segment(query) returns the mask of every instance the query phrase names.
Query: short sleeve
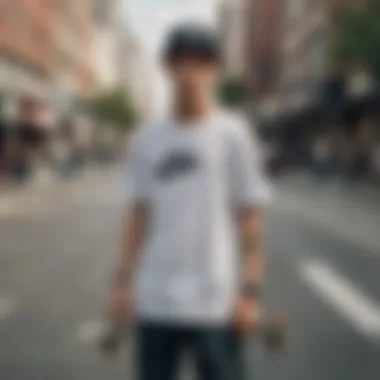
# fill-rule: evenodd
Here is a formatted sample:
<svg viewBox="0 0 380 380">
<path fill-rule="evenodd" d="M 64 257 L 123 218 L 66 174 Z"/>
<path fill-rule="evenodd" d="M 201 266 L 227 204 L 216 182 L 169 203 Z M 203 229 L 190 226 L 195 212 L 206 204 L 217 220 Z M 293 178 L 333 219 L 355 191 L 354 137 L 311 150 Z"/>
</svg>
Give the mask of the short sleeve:
<svg viewBox="0 0 380 380">
<path fill-rule="evenodd" d="M 238 127 L 234 135 L 231 159 L 232 161 L 231 167 L 232 171 L 231 175 L 232 181 L 232 194 L 233 202 L 241 206 L 256 206 L 265 205 L 269 203 L 271 199 L 271 191 L 267 177 L 264 171 L 260 144 L 255 134 L 251 133 L 249 129 L 248 123 L 242 122 Z"/>
<path fill-rule="evenodd" d="M 143 144 L 140 138 L 136 137 L 132 142 L 129 151 L 127 155 L 126 174 L 127 194 L 128 198 L 132 201 L 139 201 L 146 200 L 148 197 L 149 184 L 148 183 L 148 168 L 146 162 L 146 158 L 144 154 Z"/>
</svg>

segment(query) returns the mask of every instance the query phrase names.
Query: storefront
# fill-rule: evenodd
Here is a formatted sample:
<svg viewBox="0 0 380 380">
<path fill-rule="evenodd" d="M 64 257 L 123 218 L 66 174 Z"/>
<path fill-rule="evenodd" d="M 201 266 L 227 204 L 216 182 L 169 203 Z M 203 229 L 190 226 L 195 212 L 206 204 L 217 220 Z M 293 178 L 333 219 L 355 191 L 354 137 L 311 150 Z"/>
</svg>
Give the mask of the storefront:
<svg viewBox="0 0 380 380">
<path fill-rule="evenodd" d="M 12 120 L 17 117 L 17 104 L 19 97 L 27 95 L 45 101 L 49 101 L 51 94 L 51 87 L 47 78 L 42 75 L 27 69 L 13 62 L 9 62 L 8 60 L 2 59 L 0 62 L 0 93 L 2 98 L 4 118 Z"/>
</svg>

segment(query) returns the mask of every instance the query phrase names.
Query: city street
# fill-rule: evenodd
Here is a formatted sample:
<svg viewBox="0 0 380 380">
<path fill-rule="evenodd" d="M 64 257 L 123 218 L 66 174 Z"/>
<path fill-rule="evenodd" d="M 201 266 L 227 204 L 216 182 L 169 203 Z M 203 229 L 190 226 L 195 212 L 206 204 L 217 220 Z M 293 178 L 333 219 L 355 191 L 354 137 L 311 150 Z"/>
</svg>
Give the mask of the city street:
<svg viewBox="0 0 380 380">
<path fill-rule="evenodd" d="M 97 173 L 78 179 L 19 194 L 0 200 L 0 379 L 11 380 L 56 379 L 68 380 L 133 379 L 132 357 L 133 349 L 132 339 L 126 342 L 123 352 L 115 358 L 100 357 L 94 343 L 103 326 L 110 272 L 118 250 L 121 215 L 125 198 L 123 187 L 123 175 L 114 170 L 109 173 Z M 302 179 L 290 179 L 277 183 L 275 201 L 266 214 L 268 253 L 267 276 L 264 297 L 269 310 L 282 311 L 288 316 L 290 328 L 286 352 L 279 355 L 268 354 L 259 344 L 249 344 L 247 351 L 251 368 L 258 380 L 378 380 L 380 371 L 380 236 L 377 230 L 380 223 L 379 205 L 354 204 L 356 208 L 344 206 L 346 202 L 327 190 L 314 193 L 302 187 Z M 182 379 L 191 378 L 191 364 L 186 372 Z"/>
</svg>

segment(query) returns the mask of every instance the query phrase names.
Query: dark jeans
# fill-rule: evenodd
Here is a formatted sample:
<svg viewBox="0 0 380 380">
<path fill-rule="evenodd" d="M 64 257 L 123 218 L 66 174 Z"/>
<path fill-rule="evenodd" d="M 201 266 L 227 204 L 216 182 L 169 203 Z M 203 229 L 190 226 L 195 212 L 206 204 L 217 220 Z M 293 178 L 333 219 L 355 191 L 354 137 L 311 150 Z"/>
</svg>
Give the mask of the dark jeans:
<svg viewBox="0 0 380 380">
<path fill-rule="evenodd" d="M 137 333 L 137 380 L 180 380 L 179 363 L 184 352 L 189 352 L 194 360 L 197 379 L 202 380 L 246 380 L 243 356 L 243 342 L 232 329 L 225 327 L 181 327 L 147 323 L 142 323 L 138 326 Z"/>
</svg>

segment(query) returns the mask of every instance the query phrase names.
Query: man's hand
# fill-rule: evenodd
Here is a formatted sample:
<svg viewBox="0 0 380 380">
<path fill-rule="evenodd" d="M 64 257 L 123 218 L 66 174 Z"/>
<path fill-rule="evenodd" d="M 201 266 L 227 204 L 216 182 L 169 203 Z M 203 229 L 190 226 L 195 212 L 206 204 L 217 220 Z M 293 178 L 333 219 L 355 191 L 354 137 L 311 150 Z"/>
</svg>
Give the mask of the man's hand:
<svg viewBox="0 0 380 380">
<path fill-rule="evenodd" d="M 103 354 L 111 355 L 117 353 L 120 347 L 123 337 L 123 333 L 128 324 L 131 322 L 132 316 L 131 298 L 130 291 L 123 288 L 116 287 L 111 290 L 109 312 L 110 326 L 101 338 L 99 344 Z"/>
<path fill-rule="evenodd" d="M 138 256 L 144 239 L 147 219 L 146 206 L 144 203 L 133 203 L 127 210 L 123 227 L 123 234 L 121 256 L 115 272 L 115 276 L 111 290 L 108 310 L 110 327 L 100 343 L 102 351 L 108 353 L 113 353 L 118 350 L 122 341 L 123 335 L 131 322 L 133 313 L 132 304 L 132 293 L 129 287 L 131 277 L 133 276 L 138 260 Z"/>
<path fill-rule="evenodd" d="M 238 301 L 236 305 L 235 314 L 235 322 L 238 333 L 242 336 L 245 337 L 249 335 L 253 332 L 258 329 L 261 321 L 261 309 L 259 300 L 246 297 L 242 296 Z"/>
<path fill-rule="evenodd" d="M 129 290 L 121 287 L 116 287 L 111 290 L 109 311 L 109 315 L 110 321 L 113 327 L 117 328 L 121 328 L 130 323 L 132 319 L 132 309 L 131 294 Z"/>
<path fill-rule="evenodd" d="M 235 321 L 238 332 L 245 336 L 251 333 L 259 328 L 262 321 L 262 314 L 260 298 L 260 288 L 262 277 L 264 260 L 263 247 L 262 249 L 261 214 L 257 209 L 248 206 L 241 208 L 238 212 L 238 216 L 241 246 L 243 258 L 242 272 L 241 276 L 242 286 L 240 296 L 236 304 L 235 315 Z"/>
</svg>

